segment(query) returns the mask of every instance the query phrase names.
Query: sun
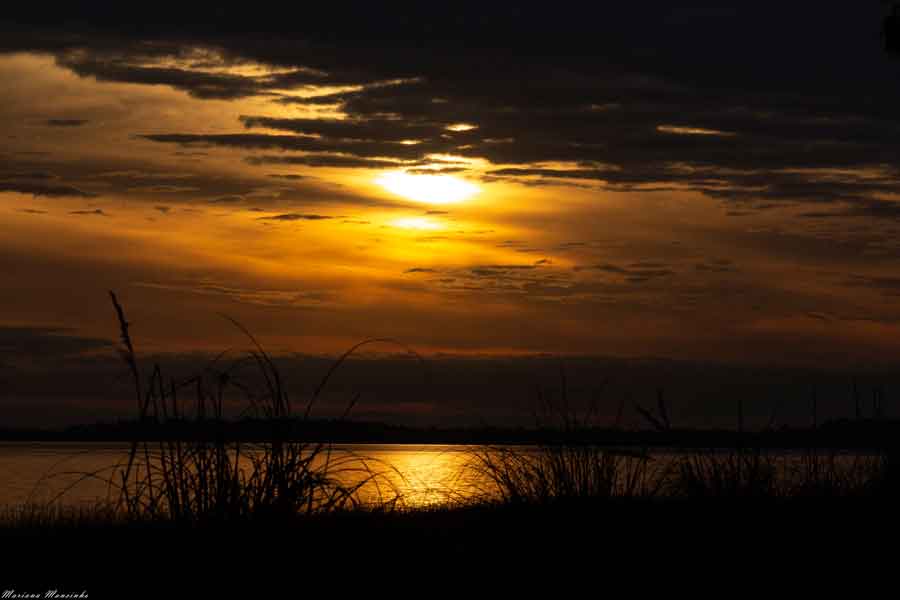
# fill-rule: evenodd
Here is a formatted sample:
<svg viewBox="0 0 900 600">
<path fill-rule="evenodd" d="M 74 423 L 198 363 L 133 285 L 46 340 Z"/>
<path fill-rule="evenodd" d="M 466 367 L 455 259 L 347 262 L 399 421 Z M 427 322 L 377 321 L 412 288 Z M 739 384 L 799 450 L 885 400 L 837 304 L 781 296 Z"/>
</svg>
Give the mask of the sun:
<svg viewBox="0 0 900 600">
<path fill-rule="evenodd" d="M 374 182 L 391 193 L 416 201 L 431 204 L 450 204 L 463 201 L 474 195 L 480 191 L 478 187 L 467 181 L 457 177 L 447 175 L 411 174 L 400 171 L 393 171 L 382 174 Z"/>
<path fill-rule="evenodd" d="M 422 217 L 408 217 L 397 219 L 391 222 L 393 226 L 404 229 L 409 229 L 423 231 L 434 231 L 444 229 L 440 224 L 430 219 Z"/>
</svg>

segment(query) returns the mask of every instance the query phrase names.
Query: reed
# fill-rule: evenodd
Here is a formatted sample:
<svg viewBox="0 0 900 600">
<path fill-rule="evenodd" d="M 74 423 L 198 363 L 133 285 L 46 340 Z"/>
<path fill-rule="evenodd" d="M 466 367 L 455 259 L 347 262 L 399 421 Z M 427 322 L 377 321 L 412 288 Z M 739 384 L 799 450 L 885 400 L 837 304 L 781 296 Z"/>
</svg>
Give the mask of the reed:
<svg viewBox="0 0 900 600">
<path fill-rule="evenodd" d="M 725 451 L 694 451 L 675 458 L 674 476 L 667 482 L 668 490 L 671 495 L 692 498 L 775 498 L 782 495 L 777 458 L 764 449 L 759 448 L 741 449 Z"/>
<path fill-rule="evenodd" d="M 589 442 L 591 430 L 598 426 L 600 417 L 595 397 L 591 398 L 582 409 L 570 397 L 565 370 L 561 367 L 559 371 L 560 386 L 557 394 L 537 388 L 538 408 L 535 412 L 536 425 L 540 430 L 557 432 L 556 438 L 533 447 L 488 446 L 472 450 L 470 467 L 490 484 L 484 495 L 489 501 L 510 504 L 537 504 L 619 498 L 653 497 L 660 492 L 665 476 L 646 449 L 634 450 L 608 448 Z M 619 427 L 622 416 L 621 407 L 614 425 Z"/>
<path fill-rule="evenodd" d="M 110 292 L 120 330 L 121 343 L 119 351 L 133 378 L 137 402 L 138 419 L 150 439 L 155 428 L 187 422 L 205 434 L 196 440 L 132 440 L 127 458 L 108 479 L 109 488 L 116 493 L 111 505 L 128 519 L 162 519 L 188 523 L 210 521 L 292 519 L 300 516 L 358 508 L 363 504 L 359 491 L 368 485 L 379 492 L 380 509 L 396 507 L 401 499 L 390 481 L 373 461 L 348 453 L 336 452 L 330 443 L 296 440 L 292 429 L 298 418 L 275 360 L 246 328 L 232 319 L 227 319 L 249 339 L 251 348 L 244 357 L 223 366 L 225 352 L 217 357 L 200 374 L 183 381 L 166 380 L 158 363 L 153 366 L 147 377 L 143 376 L 124 311 L 115 294 Z M 244 442 L 226 436 L 226 397 L 236 392 L 245 400 L 241 415 L 262 419 L 269 424 L 269 434 L 264 441 Z M 304 406 L 301 419 L 307 419 L 336 369 L 363 345 L 391 340 L 369 339 L 354 346 L 335 361 Z M 255 366 L 262 390 L 256 389 L 238 373 L 245 363 Z M 359 396 L 349 402 L 343 415 L 350 413 Z"/>
<path fill-rule="evenodd" d="M 744 442 L 753 439 L 745 430 L 742 404 L 738 404 L 738 426 L 735 446 L 730 448 L 693 449 L 668 452 L 658 447 L 652 456 L 646 448 L 630 451 L 590 443 L 591 431 L 598 426 L 596 404 L 592 401 L 579 413 L 568 395 L 565 373 L 561 370 L 558 396 L 538 389 L 539 412 L 534 416 L 539 430 L 556 432 L 557 440 L 534 447 L 496 446 L 472 450 L 474 469 L 491 484 L 484 496 L 502 504 L 545 504 L 562 500 L 604 500 L 614 498 L 655 498 L 665 501 L 698 500 L 758 500 L 877 498 L 890 499 L 900 494 L 900 452 L 893 445 L 869 452 L 844 452 L 831 448 L 809 447 L 800 452 L 772 449 Z M 663 434 L 674 431 L 669 410 L 662 391 L 658 390 L 654 410 L 635 404 L 635 410 L 650 427 Z M 814 401 L 811 407 L 813 423 L 817 426 L 817 409 Z M 620 405 L 614 427 L 620 427 L 623 409 Z M 818 429 L 813 429 L 811 440 L 817 440 Z M 774 427 L 774 415 L 768 427 Z"/>
</svg>

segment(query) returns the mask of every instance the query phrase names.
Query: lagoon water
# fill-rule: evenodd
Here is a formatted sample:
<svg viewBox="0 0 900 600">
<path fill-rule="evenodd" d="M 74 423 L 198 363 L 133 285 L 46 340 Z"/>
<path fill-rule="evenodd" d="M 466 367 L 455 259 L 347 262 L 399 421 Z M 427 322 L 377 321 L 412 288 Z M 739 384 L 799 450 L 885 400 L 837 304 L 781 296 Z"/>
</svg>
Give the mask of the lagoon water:
<svg viewBox="0 0 900 600">
<path fill-rule="evenodd" d="M 495 449 L 481 446 L 386 444 L 342 444 L 331 446 L 329 475 L 345 487 L 361 484 L 356 497 L 363 503 L 380 503 L 400 496 L 403 506 L 420 507 L 488 498 L 498 493 L 492 482 L 480 469 L 476 454 L 495 453 Z M 117 490 L 109 485 L 110 478 L 120 481 L 122 465 L 127 461 L 130 445 L 126 443 L 42 442 L 2 442 L 0 446 L 0 508 L 26 504 L 57 502 L 67 505 L 92 505 L 116 496 Z M 773 462 L 781 479 L 788 479 L 805 469 L 803 456 L 796 452 L 777 452 Z M 877 461 L 877 457 L 851 453 L 837 458 L 841 467 L 862 475 Z M 654 454 L 649 467 L 651 477 L 667 470 L 679 454 L 661 450 Z M 250 462 L 243 455 L 241 465 L 249 470 Z M 537 447 L 520 447 L 518 451 L 533 452 Z M 321 465 L 326 456 L 323 452 L 315 459 Z M 147 445 L 152 453 L 156 444 Z"/>
<path fill-rule="evenodd" d="M 388 500 L 399 493 L 407 506 L 424 506 L 468 499 L 490 492 L 490 482 L 471 467 L 473 460 L 472 447 L 456 445 L 349 444 L 333 446 L 331 474 L 343 484 L 351 485 L 369 477 L 358 496 L 364 501 Z M 110 492 L 108 481 L 128 458 L 130 444 L 124 443 L 41 442 L 0 442 L 0 506 L 13 506 L 28 503 L 61 502 L 68 505 L 91 504 L 105 500 Z"/>
</svg>

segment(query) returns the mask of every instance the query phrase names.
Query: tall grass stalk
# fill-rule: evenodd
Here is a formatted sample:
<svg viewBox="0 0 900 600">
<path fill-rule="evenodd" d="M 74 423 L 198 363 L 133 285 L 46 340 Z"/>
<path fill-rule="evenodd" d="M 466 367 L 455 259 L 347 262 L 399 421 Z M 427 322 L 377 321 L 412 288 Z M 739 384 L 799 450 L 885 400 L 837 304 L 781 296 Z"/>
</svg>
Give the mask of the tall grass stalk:
<svg viewBox="0 0 900 600">
<path fill-rule="evenodd" d="M 570 397 L 565 370 L 561 367 L 559 373 L 559 396 L 537 387 L 538 407 L 535 418 L 538 429 L 557 431 L 557 439 L 544 442 L 535 447 L 490 446 L 474 450 L 471 466 L 490 484 L 485 496 L 504 503 L 519 504 L 544 504 L 563 501 L 620 498 L 650 497 L 658 493 L 665 478 L 645 449 L 636 451 L 603 447 L 589 441 L 591 432 L 598 424 L 599 416 L 596 398 L 591 397 L 585 408 L 579 410 Z M 614 426 L 619 427 L 623 412 L 620 406 Z"/>
<path fill-rule="evenodd" d="M 233 319 L 227 319 L 248 337 L 252 346 L 245 357 L 222 368 L 224 353 L 214 359 L 201 374 L 186 380 L 165 382 L 160 366 L 155 364 L 146 380 L 142 377 L 125 314 L 114 293 L 110 292 L 120 328 L 121 345 L 119 350 L 133 378 L 142 434 L 170 424 L 190 422 L 202 435 L 196 439 L 132 440 L 127 458 L 108 482 L 118 492 L 115 507 L 131 519 L 159 518 L 191 523 L 213 520 L 256 519 L 283 519 L 362 506 L 359 491 L 371 482 L 381 496 L 381 508 L 395 506 L 400 499 L 389 479 L 375 469 L 376 463 L 348 453 L 336 452 L 330 443 L 294 440 L 293 428 L 297 420 L 282 377 L 272 357 L 246 328 Z M 270 431 L 265 441 L 245 442 L 226 436 L 226 394 L 236 391 L 247 401 L 242 415 L 265 419 Z M 334 362 L 303 409 L 303 420 L 307 418 L 335 370 L 363 345 L 392 340 L 370 339 L 355 345 Z M 262 392 L 256 392 L 237 375 L 237 367 L 247 362 L 254 364 L 262 382 Z M 359 398 L 355 396 L 344 411 L 345 417 Z M 191 393 L 192 401 L 184 400 Z"/>
</svg>

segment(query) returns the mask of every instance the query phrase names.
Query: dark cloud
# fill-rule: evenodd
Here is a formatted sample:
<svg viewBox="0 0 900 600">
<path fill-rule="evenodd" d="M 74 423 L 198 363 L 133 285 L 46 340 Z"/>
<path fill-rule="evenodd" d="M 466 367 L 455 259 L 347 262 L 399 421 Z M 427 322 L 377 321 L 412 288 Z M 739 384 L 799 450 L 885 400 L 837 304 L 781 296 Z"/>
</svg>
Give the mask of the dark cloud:
<svg viewBox="0 0 900 600">
<path fill-rule="evenodd" d="M 66 192 L 77 197 L 88 198 L 96 196 L 82 189 L 97 190 L 107 197 L 121 197 L 154 205 L 168 205 L 169 199 L 160 198 L 160 194 L 176 195 L 179 203 L 216 204 L 251 202 L 260 205 L 278 206 L 277 210 L 287 210 L 295 206 L 306 206 L 311 202 L 319 203 L 340 202 L 370 205 L 377 200 L 361 193 L 332 186 L 325 186 L 313 176 L 279 183 L 264 174 L 243 174 L 239 172 L 212 172 L 202 169 L 200 165 L 180 163 L 181 169 L 176 171 L 171 167 L 159 167 L 129 156 L 124 156 L 119 159 L 92 159 L 87 157 L 64 159 L 26 159 L 8 160 L 0 174 L 0 191 L 6 186 L 43 192 Z M 76 194 L 68 188 L 74 188 L 83 194 Z M 67 181 L 77 181 L 77 185 L 69 185 Z"/>
<path fill-rule="evenodd" d="M 54 197 L 68 197 L 95 198 L 97 194 L 85 191 L 69 185 L 50 183 L 44 181 L 36 180 L 29 181 L 25 180 L 8 180 L 0 179 L 0 192 L 16 192 L 35 196 Z"/>
<path fill-rule="evenodd" d="M 220 204 L 230 204 L 243 202 L 246 199 L 240 195 L 229 195 L 220 197 L 210 200 L 211 203 Z"/>
<path fill-rule="evenodd" d="M 257 95 L 264 92 L 266 80 L 259 78 L 154 66 L 145 66 L 131 63 L 118 56 L 93 55 L 79 52 L 57 56 L 57 62 L 82 77 L 89 77 L 102 81 L 155 85 L 166 85 L 185 91 L 198 98 L 211 99 L 234 99 Z"/>
<path fill-rule="evenodd" d="M 488 264 L 471 267 L 454 267 L 446 268 L 414 267 L 403 271 L 407 274 L 441 275 L 416 281 L 416 285 L 427 286 L 434 291 L 443 295 L 450 294 L 474 294 L 498 297 L 517 302 L 535 302 L 556 301 L 564 297 L 582 297 L 598 291 L 573 280 L 570 273 L 554 268 L 550 260 L 541 260 L 531 264 Z"/>
<path fill-rule="evenodd" d="M 44 181 L 58 179 L 54 174 L 46 172 L 35 171 L 33 172 L 22 172 L 0 173 L 0 181 L 12 179 L 15 180 L 20 179 Z"/>
<path fill-rule="evenodd" d="M 510 273 L 514 273 L 522 271 L 529 271 L 535 269 L 536 265 L 486 265 L 482 266 L 476 266 L 468 269 L 468 274 L 477 278 L 508 278 Z"/>
<path fill-rule="evenodd" d="M 576 271 L 592 270 L 604 272 L 622 276 L 624 280 L 630 283 L 641 283 L 655 279 L 669 276 L 675 273 L 672 269 L 661 263 L 635 263 L 626 267 L 608 263 L 602 263 L 594 265 L 574 267 Z"/>
<path fill-rule="evenodd" d="M 322 104 L 331 102 L 329 93 L 308 97 L 284 96 L 285 91 L 298 90 L 306 92 L 320 86 L 355 86 L 365 89 L 385 87 L 414 81 L 414 78 L 393 78 L 382 80 L 369 71 L 349 66 L 339 69 L 311 68 L 290 60 L 248 56 L 247 52 L 265 46 L 263 39 L 240 35 L 231 38 L 205 39 L 201 34 L 182 39 L 170 29 L 155 36 L 146 28 L 141 34 L 129 40 L 79 39 L 69 36 L 65 39 L 42 38 L 35 34 L 30 41 L 18 40 L 36 49 L 51 48 L 59 65 L 69 69 L 81 77 L 90 77 L 99 81 L 168 86 L 200 99 L 233 100 L 254 96 L 269 96 L 282 103 Z M 227 68 L 257 61 L 282 68 L 253 75 L 227 72 Z M 272 47 L 281 45 L 278 40 L 268 40 Z M 289 52 L 296 52 L 296 48 L 283 48 Z"/>
<path fill-rule="evenodd" d="M 387 168 L 397 166 L 397 162 L 381 159 L 369 159 L 333 154 L 308 154 L 303 156 L 281 155 L 273 155 L 251 156 L 245 159 L 249 164 L 256 165 L 281 164 L 315 167 L 352 168 Z"/>
<path fill-rule="evenodd" d="M 847 286 L 852 287 L 865 288 L 877 291 L 887 296 L 894 297 L 900 296 L 900 277 L 886 276 L 852 275 L 849 279 L 844 282 Z"/>
<path fill-rule="evenodd" d="M 332 216 L 304 213 L 285 213 L 276 215 L 263 217 L 259 217 L 258 220 L 294 221 L 303 220 L 326 220 L 336 218 Z"/>
<path fill-rule="evenodd" d="M 46 126 L 57 127 L 78 127 L 89 123 L 89 121 L 84 119 L 49 119 L 45 121 Z"/>
<path fill-rule="evenodd" d="M 45 327 L 32 327 L 0 326 L 0 357 L 15 361 L 19 360 L 52 359 L 79 354 L 85 352 L 110 348 L 113 344 L 108 340 L 78 336 L 68 329 Z"/>
<path fill-rule="evenodd" d="M 689 126 L 662 126 L 690 108 L 696 99 L 680 96 L 655 98 L 654 103 L 623 110 L 594 110 L 591 105 L 574 104 L 546 114 L 544 107 L 508 106 L 498 113 L 490 106 L 472 105 L 468 114 L 463 103 L 463 120 L 480 123 L 476 130 L 447 132 L 446 127 L 459 119 L 459 102 L 435 103 L 427 95 L 430 85 L 410 87 L 420 94 L 413 104 L 405 87 L 382 88 L 358 94 L 344 108 L 352 118 L 342 120 L 243 118 L 244 125 L 294 132 L 301 135 L 231 134 L 209 135 L 173 134 L 148 135 L 147 139 L 184 145 L 205 144 L 250 149 L 273 149 L 319 153 L 338 153 L 352 158 L 331 162 L 303 157 L 284 158 L 311 166 L 385 166 L 368 162 L 374 158 L 423 162 L 429 154 L 457 154 L 498 164 L 518 163 L 522 166 L 488 170 L 485 180 L 507 179 L 530 185 L 591 182 L 613 189 L 669 190 L 679 186 L 729 201 L 842 202 L 855 204 L 860 215 L 891 216 L 884 203 L 873 202 L 872 194 L 889 193 L 900 184 L 898 165 L 884 164 L 884 152 L 900 132 L 900 125 L 860 116 L 812 118 L 787 112 L 771 115 L 774 108 L 761 99 L 758 114 L 746 108 L 743 100 L 733 99 L 735 106 L 697 106 L 698 116 Z M 574 166 L 566 169 L 530 166 L 531 163 L 564 162 Z M 695 134 L 728 130 L 732 135 Z M 495 144 L 495 139 L 512 139 L 515 143 Z M 457 173 L 465 167 L 448 167 Z M 468 88 L 455 88 L 456 95 Z M 381 117 L 389 110 L 392 118 Z"/>
<path fill-rule="evenodd" d="M 823 211 L 808 211 L 796 215 L 803 218 L 816 219 L 840 218 L 848 216 L 846 212 L 837 212 L 833 211 L 829 212 Z"/>
<path fill-rule="evenodd" d="M 300 118 L 291 119 L 245 116 L 241 116 L 240 121 L 248 128 L 264 128 L 339 139 L 366 140 L 376 140 L 386 142 L 400 142 L 406 140 L 424 140 L 433 138 L 443 132 L 443 126 L 437 124 L 415 123 L 394 119 L 369 118 L 360 120 Z"/>
<path fill-rule="evenodd" d="M 869 216 L 895 220 L 900 218 L 900 202 L 887 200 L 881 200 L 862 199 L 853 203 L 845 209 L 844 216 Z"/>
<path fill-rule="evenodd" d="M 417 175 L 439 175 L 446 174 L 461 173 L 469 171 L 470 169 L 463 167 L 453 167 L 431 168 L 409 168 L 405 169 L 406 173 Z"/>
<path fill-rule="evenodd" d="M 492 265 L 484 265 L 475 268 L 483 269 L 498 270 L 502 271 L 515 270 L 530 270 L 535 268 L 535 265 L 507 264 L 496 264 Z"/>
<path fill-rule="evenodd" d="M 695 270 L 703 272 L 726 273 L 739 271 L 733 263 L 732 261 L 725 259 L 717 259 L 695 264 Z"/>
<path fill-rule="evenodd" d="M 396 140 L 377 140 L 338 138 L 322 138 L 293 135 L 246 134 L 241 133 L 223 134 L 147 134 L 138 136 L 154 142 L 172 143 L 184 146 L 211 146 L 226 147 L 247 150 L 271 150 L 298 151 L 314 153 L 343 153 L 354 157 L 373 160 L 383 156 L 396 161 L 424 160 L 428 154 L 455 151 L 457 147 L 440 142 L 427 142 L 412 144 L 406 144 Z M 384 161 L 379 161 L 374 164 L 386 165 Z"/>
<path fill-rule="evenodd" d="M 335 296 L 330 290 L 273 289 L 247 288 L 212 280 L 167 283 L 159 282 L 139 282 L 134 284 L 141 287 L 203 295 L 224 297 L 236 302 L 260 306 L 281 307 L 312 309 L 323 308 L 333 303 Z"/>
<path fill-rule="evenodd" d="M 620 267 L 610 264 L 599 264 L 594 266 L 586 267 L 575 267 L 579 270 L 584 269 L 594 269 L 613 273 L 622 274 L 627 274 L 628 270 L 622 267 Z"/>
</svg>

